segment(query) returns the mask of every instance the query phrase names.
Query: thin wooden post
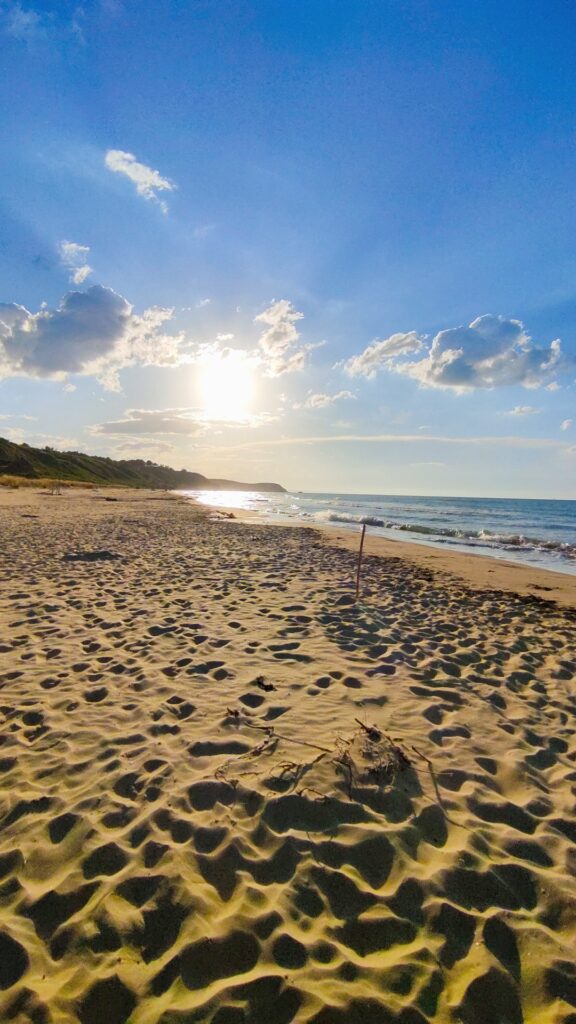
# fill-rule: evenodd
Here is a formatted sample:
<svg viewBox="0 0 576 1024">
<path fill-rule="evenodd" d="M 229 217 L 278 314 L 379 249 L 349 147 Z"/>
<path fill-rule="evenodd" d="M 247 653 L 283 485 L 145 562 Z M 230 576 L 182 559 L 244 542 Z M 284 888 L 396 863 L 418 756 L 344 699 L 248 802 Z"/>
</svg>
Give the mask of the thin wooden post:
<svg viewBox="0 0 576 1024">
<path fill-rule="evenodd" d="M 355 600 L 358 601 L 359 597 L 361 570 L 362 557 L 366 528 L 366 523 L 363 523 L 362 528 L 358 558 L 356 581 L 356 589 Z"/>
</svg>

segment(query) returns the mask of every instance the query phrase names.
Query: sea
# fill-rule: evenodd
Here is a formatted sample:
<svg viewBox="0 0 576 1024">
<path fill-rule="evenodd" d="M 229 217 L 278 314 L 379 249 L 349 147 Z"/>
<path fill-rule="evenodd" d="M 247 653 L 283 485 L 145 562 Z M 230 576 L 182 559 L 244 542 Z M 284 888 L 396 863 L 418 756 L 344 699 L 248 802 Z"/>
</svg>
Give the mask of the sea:
<svg viewBox="0 0 576 1024">
<path fill-rule="evenodd" d="M 255 512 L 264 522 L 313 523 L 359 531 L 363 523 L 376 536 L 400 539 L 434 547 L 478 554 L 540 568 L 576 575 L 576 500 L 443 497 L 392 495 L 294 492 L 281 494 L 242 491 L 185 491 L 202 504 L 235 510 Z"/>
</svg>

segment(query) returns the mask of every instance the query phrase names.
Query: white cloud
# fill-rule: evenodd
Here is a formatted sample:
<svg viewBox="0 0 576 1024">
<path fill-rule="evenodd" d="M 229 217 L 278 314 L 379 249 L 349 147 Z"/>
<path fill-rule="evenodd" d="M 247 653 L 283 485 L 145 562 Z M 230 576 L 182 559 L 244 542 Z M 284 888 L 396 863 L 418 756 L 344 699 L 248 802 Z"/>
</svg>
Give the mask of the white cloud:
<svg viewBox="0 0 576 1024">
<path fill-rule="evenodd" d="M 353 400 L 356 396 L 350 391 L 343 390 L 334 394 L 318 393 L 309 393 L 303 403 L 295 403 L 293 409 L 308 408 L 313 409 L 324 408 L 341 400 Z"/>
<path fill-rule="evenodd" d="M 516 406 L 512 409 L 507 412 L 506 415 L 520 417 L 539 414 L 542 410 L 528 405 L 523 406 Z"/>
<path fill-rule="evenodd" d="M 88 265 L 84 265 L 77 268 L 72 275 L 71 278 L 72 283 L 79 285 L 83 283 L 92 272 L 92 268 Z"/>
<path fill-rule="evenodd" d="M 165 214 L 168 208 L 166 203 L 158 197 L 157 193 L 163 191 L 173 191 L 175 187 L 171 181 L 161 176 L 159 172 L 138 161 L 133 154 L 120 150 L 107 150 L 105 157 L 105 163 L 109 170 L 122 174 L 129 178 L 136 187 L 137 193 L 148 200 L 157 202 Z"/>
<path fill-rule="evenodd" d="M 569 418 L 562 421 L 561 426 L 561 431 L 565 431 L 572 427 L 573 423 L 572 419 Z"/>
<path fill-rule="evenodd" d="M 289 372 L 299 371 L 304 368 L 309 352 L 319 345 L 298 345 L 300 334 L 294 323 L 303 318 L 303 314 L 295 310 L 292 304 L 287 300 L 280 300 L 275 302 L 255 318 L 255 322 L 262 323 L 268 326 L 258 340 L 265 376 L 277 377 Z"/>
<path fill-rule="evenodd" d="M 389 365 L 391 360 L 396 357 L 405 355 L 422 350 L 424 346 L 423 340 L 414 332 L 396 333 L 384 340 L 375 340 L 361 353 L 350 358 L 342 364 L 347 373 L 351 376 L 364 376 L 370 379 L 374 377 L 378 370 Z"/>
<path fill-rule="evenodd" d="M 85 257 L 90 251 L 90 247 L 73 242 L 64 240 L 59 244 L 59 249 L 62 260 L 69 266 L 75 266 L 85 261 Z"/>
<path fill-rule="evenodd" d="M 204 432 L 206 426 L 198 418 L 198 410 L 181 408 L 158 410 L 128 409 L 124 419 L 94 425 L 91 429 L 92 434 L 131 435 L 197 435 Z"/>
<path fill-rule="evenodd" d="M 211 299 L 207 297 L 199 300 L 195 308 L 199 309 L 205 307 L 211 303 Z"/>
<path fill-rule="evenodd" d="M 57 309 L 42 308 L 35 315 L 17 304 L 0 304 L 0 378 L 19 376 L 65 380 L 68 374 L 94 375 L 110 390 L 119 390 L 118 374 L 121 369 L 134 365 L 175 366 L 190 359 L 182 335 L 165 335 L 161 328 L 173 315 L 173 310 L 154 307 L 137 316 L 128 301 L 110 289 L 95 284 L 84 292 L 72 291 L 66 294 Z"/>
<path fill-rule="evenodd" d="M 268 356 L 281 356 L 298 341 L 300 335 L 294 325 L 298 320 L 303 319 L 303 314 L 295 310 L 292 304 L 287 300 L 279 300 L 255 317 L 255 322 L 267 324 L 269 328 L 263 332 L 259 340 L 260 349 Z"/>
<path fill-rule="evenodd" d="M 413 331 L 407 335 L 395 335 L 383 342 L 375 342 L 363 352 L 347 361 L 345 367 L 348 373 L 371 377 L 381 367 L 412 377 L 423 386 L 446 389 L 461 393 L 476 389 L 513 385 L 533 389 L 550 383 L 550 378 L 568 366 L 568 361 L 562 354 L 560 341 L 556 338 L 547 348 L 535 345 L 520 321 L 487 314 L 476 319 L 467 327 L 459 327 L 442 331 L 435 336 L 425 356 L 415 361 L 398 362 L 398 357 L 406 354 L 409 349 L 402 351 L 403 344 L 419 349 L 421 341 Z"/>
<path fill-rule="evenodd" d="M 78 285 L 83 283 L 92 272 L 92 268 L 87 264 L 87 257 L 90 251 L 90 247 L 65 240 L 59 244 L 59 252 L 62 263 L 69 269 L 71 282 Z"/>
</svg>

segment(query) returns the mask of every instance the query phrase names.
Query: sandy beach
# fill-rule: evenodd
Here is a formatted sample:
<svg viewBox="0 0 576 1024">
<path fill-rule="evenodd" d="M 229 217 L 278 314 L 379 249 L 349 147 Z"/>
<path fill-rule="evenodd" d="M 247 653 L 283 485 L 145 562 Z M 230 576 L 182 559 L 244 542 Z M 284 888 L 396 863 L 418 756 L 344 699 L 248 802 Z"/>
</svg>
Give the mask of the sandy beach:
<svg viewBox="0 0 576 1024">
<path fill-rule="evenodd" d="M 208 510 L 162 492 L 72 489 L 58 496 L 29 490 L 0 493 L 0 1020 L 37 1024 L 290 1024 L 576 1024 L 576 746 L 574 741 L 576 578 L 398 542 L 367 540 L 360 602 L 353 602 L 357 538 L 348 531 L 261 526 L 256 520 L 216 519 Z"/>
</svg>

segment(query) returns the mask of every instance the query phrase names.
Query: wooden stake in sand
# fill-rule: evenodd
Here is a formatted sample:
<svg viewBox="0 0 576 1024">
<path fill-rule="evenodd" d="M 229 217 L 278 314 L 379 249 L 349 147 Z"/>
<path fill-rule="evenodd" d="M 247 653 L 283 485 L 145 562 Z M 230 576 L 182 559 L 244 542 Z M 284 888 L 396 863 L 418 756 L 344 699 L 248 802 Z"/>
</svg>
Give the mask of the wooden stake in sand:
<svg viewBox="0 0 576 1024">
<path fill-rule="evenodd" d="M 363 523 L 362 528 L 359 551 L 358 558 L 356 581 L 356 589 L 355 600 L 357 601 L 359 598 L 360 583 L 362 558 L 365 534 L 366 532 L 366 523 Z"/>
</svg>

